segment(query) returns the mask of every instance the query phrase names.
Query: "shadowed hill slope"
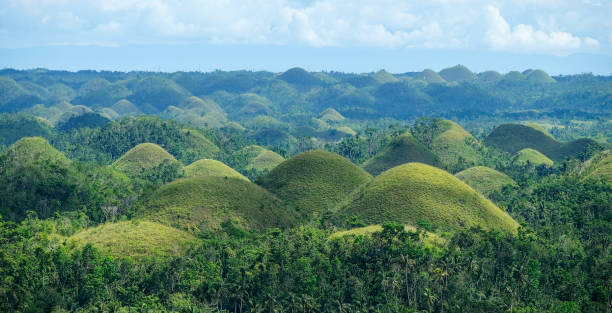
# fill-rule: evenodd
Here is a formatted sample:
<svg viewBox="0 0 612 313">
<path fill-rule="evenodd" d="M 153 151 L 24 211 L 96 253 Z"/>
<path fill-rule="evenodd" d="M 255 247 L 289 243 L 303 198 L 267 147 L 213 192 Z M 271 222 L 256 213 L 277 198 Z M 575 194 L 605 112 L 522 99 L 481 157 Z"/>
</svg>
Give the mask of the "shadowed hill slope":
<svg viewBox="0 0 612 313">
<path fill-rule="evenodd" d="M 416 140 L 413 136 L 408 133 L 405 133 L 393 139 L 391 143 L 369 160 L 364 163 L 363 167 L 366 171 L 375 176 L 386 170 L 401 164 L 412 162 L 418 162 L 435 166 L 437 165 L 436 156 L 423 145 Z"/>
<path fill-rule="evenodd" d="M 529 148 L 537 150 L 556 162 L 562 161 L 566 158 L 572 156 L 576 156 L 583 152 L 590 145 L 594 145 L 597 143 L 590 139 L 580 139 L 566 143 L 558 142 L 553 138 L 542 132 L 526 125 L 514 124 L 504 124 L 493 130 L 486 138 L 485 143 L 488 145 L 497 147 L 509 153 L 516 153 L 522 149 Z"/>
</svg>

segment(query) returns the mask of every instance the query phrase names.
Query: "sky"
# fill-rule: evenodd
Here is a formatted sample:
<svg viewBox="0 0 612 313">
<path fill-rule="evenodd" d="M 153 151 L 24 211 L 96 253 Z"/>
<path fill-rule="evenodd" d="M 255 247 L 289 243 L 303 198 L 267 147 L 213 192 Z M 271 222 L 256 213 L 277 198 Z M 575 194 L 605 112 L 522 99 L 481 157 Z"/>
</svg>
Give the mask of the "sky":
<svg viewBox="0 0 612 313">
<path fill-rule="evenodd" d="M 279 72 L 297 66 L 316 71 L 370 72 L 382 69 L 397 73 L 431 68 L 436 70 L 462 63 L 474 71 L 495 70 L 502 72 L 540 67 L 552 74 L 567 74 L 588 72 L 610 75 L 612 70 L 612 0 L 525 0 L 503 1 L 451 0 L 407 1 L 272 0 L 268 1 L 232 0 L 3 0 L 0 9 L 0 68 L 28 68 L 120 70 L 184 71 L 237 70 L 266 70 Z"/>
</svg>

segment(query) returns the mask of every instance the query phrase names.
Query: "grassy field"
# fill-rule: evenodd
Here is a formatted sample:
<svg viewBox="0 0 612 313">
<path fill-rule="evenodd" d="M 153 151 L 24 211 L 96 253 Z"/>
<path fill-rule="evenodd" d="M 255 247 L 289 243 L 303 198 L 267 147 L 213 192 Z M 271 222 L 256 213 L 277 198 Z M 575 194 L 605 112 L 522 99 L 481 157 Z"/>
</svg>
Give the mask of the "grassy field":
<svg viewBox="0 0 612 313">
<path fill-rule="evenodd" d="M 118 257 L 122 257 L 129 256 L 133 258 L 138 258 L 148 256 L 168 256 L 175 255 L 184 251 L 195 238 L 188 233 L 174 228 L 149 221 L 137 220 L 109 223 L 90 228 L 75 234 L 67 239 L 67 242 L 71 242 L 78 246 L 82 246 L 89 243 Z"/>
<path fill-rule="evenodd" d="M 363 167 L 366 171 L 375 176 L 386 170 L 401 164 L 412 162 L 418 162 L 436 166 L 438 163 L 435 155 L 408 133 L 404 133 L 393 140 L 390 144 L 369 160 L 364 163 Z"/>
<path fill-rule="evenodd" d="M 140 173 L 145 170 L 153 168 L 161 164 L 165 160 L 177 161 L 176 159 L 159 145 L 151 143 L 142 143 L 131 149 L 118 159 L 112 164 L 113 167 L 126 173 L 127 174 L 134 175 Z"/>
<path fill-rule="evenodd" d="M 458 173 L 455 176 L 482 194 L 488 197 L 492 193 L 496 191 L 501 191 L 504 186 L 518 186 L 514 180 L 505 174 L 490 168 L 482 166 L 476 166 L 478 167 L 473 167 Z"/>
<path fill-rule="evenodd" d="M 419 163 L 408 163 L 391 169 L 379 175 L 361 191 L 352 195 L 352 200 L 337 213 L 346 218 L 356 217 L 367 224 L 379 224 L 387 221 L 391 221 L 413 225 L 417 225 L 421 222 L 426 222 L 443 231 L 475 226 L 480 226 L 486 229 L 497 229 L 508 232 L 516 232 L 518 225 L 511 217 L 462 181 L 443 170 L 427 165 Z"/>
<path fill-rule="evenodd" d="M 537 166 L 541 165 L 552 166 L 554 163 L 550 158 L 538 151 L 534 149 L 529 148 L 525 148 L 516 153 L 515 157 L 513 161 L 514 163 L 522 165 L 526 165 L 528 163 Z"/>
<path fill-rule="evenodd" d="M 348 160 L 336 154 L 320 150 L 316 150 L 303 153 L 293 157 L 280 164 L 268 174 L 257 180 L 259 184 L 308 214 L 313 214 L 332 207 L 358 187 L 371 180 L 371 176 L 366 172 Z"/>
<path fill-rule="evenodd" d="M 580 139 L 565 143 L 557 141 L 545 131 L 527 125 L 513 124 L 504 124 L 493 130 L 487 137 L 485 141 L 486 145 L 494 146 L 513 154 L 526 148 L 534 149 L 539 151 L 555 162 L 559 162 L 570 156 L 575 156 L 584 151 L 588 145 L 595 144 L 595 141 L 588 139 Z"/>
<path fill-rule="evenodd" d="M 281 201 L 268 191 L 244 179 L 207 176 L 208 177 L 186 178 L 177 180 L 163 186 L 154 192 L 145 203 L 142 213 L 148 219 L 172 226 L 181 229 L 193 230 L 202 229 L 217 229 L 224 220 L 233 220 L 247 228 L 254 229 L 269 227 L 279 227 L 283 228 L 294 224 L 299 214 L 286 207 Z"/>
<path fill-rule="evenodd" d="M 198 177 L 209 176 L 226 177 L 230 177 L 242 179 L 249 181 L 246 177 L 230 167 L 219 161 L 211 159 L 202 159 L 192 163 L 184 168 L 185 177 Z"/>
</svg>

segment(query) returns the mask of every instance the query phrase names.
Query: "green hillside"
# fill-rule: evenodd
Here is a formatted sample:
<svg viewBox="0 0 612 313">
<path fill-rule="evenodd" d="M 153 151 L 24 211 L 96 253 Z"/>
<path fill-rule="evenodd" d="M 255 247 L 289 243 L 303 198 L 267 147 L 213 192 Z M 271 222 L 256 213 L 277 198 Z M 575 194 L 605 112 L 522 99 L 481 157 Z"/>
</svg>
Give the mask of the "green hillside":
<svg viewBox="0 0 612 313">
<path fill-rule="evenodd" d="M 414 138 L 411 134 L 407 132 L 395 138 L 382 150 L 373 157 L 364 163 L 363 167 L 366 171 L 375 176 L 386 170 L 405 163 L 414 162 L 418 162 L 436 166 L 437 164 L 436 156 L 423 145 Z"/>
<path fill-rule="evenodd" d="M 395 82 L 399 82 L 400 80 L 396 77 L 389 73 L 387 71 L 383 69 L 384 70 L 380 70 L 372 75 L 372 76 L 378 83 L 382 84 Z"/>
<path fill-rule="evenodd" d="M 421 72 L 416 74 L 413 78 L 424 81 L 428 83 L 443 83 L 446 81 L 439 74 L 434 71 L 430 69 L 426 69 Z"/>
<path fill-rule="evenodd" d="M 26 137 L 32 137 L 37 136 L 47 138 L 55 137 L 55 131 L 49 123 L 41 118 L 29 115 L 21 114 L 0 114 L 0 145 L 10 145 L 12 144 L 21 138 Z"/>
<path fill-rule="evenodd" d="M 75 234 L 66 240 L 73 243 L 77 246 L 82 246 L 89 243 L 102 250 L 110 252 L 113 256 L 120 257 L 128 256 L 133 258 L 137 258 L 153 256 L 172 256 L 184 252 L 195 239 L 193 236 L 186 232 L 150 221 L 136 220 L 113 223 L 103 224 L 96 227 L 90 228 Z"/>
<path fill-rule="evenodd" d="M 74 176 L 75 172 L 70 160 L 62 153 L 50 145 L 43 137 L 25 137 L 12 144 L 0 157 L 0 215 L 9 220 L 20 220 L 26 216 L 26 210 L 32 210 L 41 218 L 46 218 L 58 211 L 74 209 L 73 205 L 77 202 L 77 181 Z"/>
<path fill-rule="evenodd" d="M 320 117 L 321 115 L 320 119 L 327 122 L 331 121 L 338 122 L 336 121 L 341 121 L 345 119 L 346 118 L 339 113 L 339 112 L 332 108 L 327 108 L 327 109 L 322 112 L 321 111 Z"/>
<path fill-rule="evenodd" d="M 545 72 L 541 70 L 528 70 L 523 73 L 528 81 L 534 83 L 554 83 L 557 81 Z"/>
<path fill-rule="evenodd" d="M 159 145 L 151 143 L 142 143 L 131 149 L 112 164 L 113 167 L 130 175 L 136 175 L 148 169 L 155 168 L 164 162 L 164 160 L 168 160 L 172 162 L 178 162 L 174 157 L 161 147 Z"/>
<path fill-rule="evenodd" d="M 477 165 L 481 163 L 481 156 L 478 150 L 479 142 L 468 132 L 456 123 L 448 120 L 438 120 L 439 135 L 433 138 L 431 145 L 432 152 L 438 157 L 440 162 L 449 168 L 463 167 L 465 165 Z"/>
<path fill-rule="evenodd" d="M 477 79 L 479 82 L 486 83 L 495 83 L 499 81 L 503 78 L 503 75 L 496 71 L 486 71 L 477 75 Z"/>
<path fill-rule="evenodd" d="M 281 163 L 285 160 L 282 156 L 278 154 L 263 147 L 255 145 L 251 145 L 241 149 L 240 153 L 248 162 L 245 167 L 246 170 L 253 170 L 258 173 L 268 172 Z"/>
<path fill-rule="evenodd" d="M 608 182 L 612 182 L 612 154 L 609 149 L 600 153 L 584 164 L 587 165 L 585 178 L 601 179 Z"/>
<path fill-rule="evenodd" d="M 551 159 L 557 162 L 562 161 L 566 158 L 572 156 L 576 156 L 584 151 L 590 145 L 596 144 L 596 142 L 590 139 L 580 139 L 566 143 L 559 142 L 547 134 L 539 130 L 526 125 L 514 124 L 503 124 L 493 130 L 487 137 L 485 141 L 486 145 L 494 146 L 513 154 L 525 148 L 531 148 L 539 151 Z"/>
<path fill-rule="evenodd" d="M 202 159 L 192 163 L 184 168 L 184 173 L 185 177 L 201 177 L 205 176 L 230 177 L 248 180 L 247 178 L 235 170 L 221 162 L 216 160 L 210 159 Z"/>
<path fill-rule="evenodd" d="M 480 166 L 476 166 L 457 173 L 454 175 L 477 191 L 486 196 L 490 195 L 494 192 L 499 192 L 506 186 L 518 186 L 514 180 L 505 174 L 488 167 Z"/>
<path fill-rule="evenodd" d="M 283 73 L 279 77 L 280 79 L 290 84 L 300 87 L 310 87 L 321 84 L 321 80 L 320 79 L 301 68 L 296 67 L 288 70 Z"/>
<path fill-rule="evenodd" d="M 371 180 L 371 176 L 366 172 L 348 160 L 336 154 L 320 150 L 316 150 L 299 154 L 278 165 L 268 174 L 258 179 L 257 183 L 274 193 L 284 200 L 288 201 L 309 215 L 317 212 L 321 212 L 335 205 L 359 186 Z"/>
<path fill-rule="evenodd" d="M 543 165 L 550 166 L 554 164 L 553 160 L 552 160 L 545 155 L 538 151 L 534 149 L 529 148 L 525 148 L 516 153 L 515 157 L 513 161 L 516 164 L 522 165 L 531 164 L 535 166 Z"/>
<path fill-rule="evenodd" d="M 177 180 L 162 186 L 152 194 L 144 204 L 144 214 L 146 218 L 181 229 L 193 230 L 198 229 L 218 229 L 221 223 L 227 220 L 233 220 L 250 229 L 259 229 L 269 227 L 286 227 L 294 224 L 296 220 L 296 215 L 271 193 L 260 187 L 244 179 L 208 176 L 206 177 L 186 178 Z"/>
<path fill-rule="evenodd" d="M 509 215 L 498 208 L 492 203 L 459 179 L 440 169 L 420 163 L 408 163 L 391 169 L 377 176 L 373 181 L 360 191 L 352 195 L 352 200 L 339 211 L 340 215 L 347 218 L 354 216 L 367 224 L 378 224 L 388 221 L 399 222 L 415 226 L 422 222 L 430 223 L 441 230 L 450 230 L 475 226 L 480 226 L 486 229 L 497 229 L 508 232 L 515 233 L 518 225 Z"/>
<path fill-rule="evenodd" d="M 470 81 L 475 79 L 475 75 L 466 67 L 462 65 L 456 65 L 456 66 L 444 69 L 439 72 L 439 75 L 445 80 L 449 82 L 461 82 Z"/>
<path fill-rule="evenodd" d="M 142 113 L 138 107 L 128 100 L 122 99 L 113 104 L 110 108 L 121 116 L 137 115 Z"/>
</svg>

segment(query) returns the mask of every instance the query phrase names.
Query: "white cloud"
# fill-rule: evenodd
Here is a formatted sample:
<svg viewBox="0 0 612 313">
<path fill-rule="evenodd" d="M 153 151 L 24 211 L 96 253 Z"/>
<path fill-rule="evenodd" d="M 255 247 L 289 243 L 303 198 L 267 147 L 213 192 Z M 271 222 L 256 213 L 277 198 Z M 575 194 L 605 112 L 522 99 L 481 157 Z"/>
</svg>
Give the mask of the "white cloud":
<svg viewBox="0 0 612 313">
<path fill-rule="evenodd" d="M 569 0 L 518 0 L 511 4 L 500 2 L 498 7 L 486 6 L 486 0 L 435 0 L 419 2 L 395 0 L 266 0 L 31 0 L 10 0 L 9 5 L 0 9 L 0 28 L 8 30 L 9 34 L 0 43 L 0 47 L 44 45 L 53 42 L 113 42 L 121 45 L 138 44 L 178 43 L 255 44 L 324 46 L 351 46 L 380 47 L 392 49 L 408 47 L 446 49 L 451 48 L 479 49 L 483 46 L 496 50 L 535 51 L 549 53 L 560 53 L 590 49 L 605 49 L 610 46 L 606 26 L 612 25 L 607 17 L 612 5 L 604 4 L 596 7 Z"/>
<path fill-rule="evenodd" d="M 499 8 L 489 5 L 486 9 L 487 30 L 486 37 L 488 44 L 495 50 L 528 51 L 541 51 L 562 54 L 579 49 L 582 43 L 582 39 L 567 32 L 559 31 L 546 32 L 541 30 L 536 30 L 530 25 L 521 24 L 511 27 L 501 14 Z M 596 40 L 589 38 L 589 45 L 592 45 Z"/>
</svg>

